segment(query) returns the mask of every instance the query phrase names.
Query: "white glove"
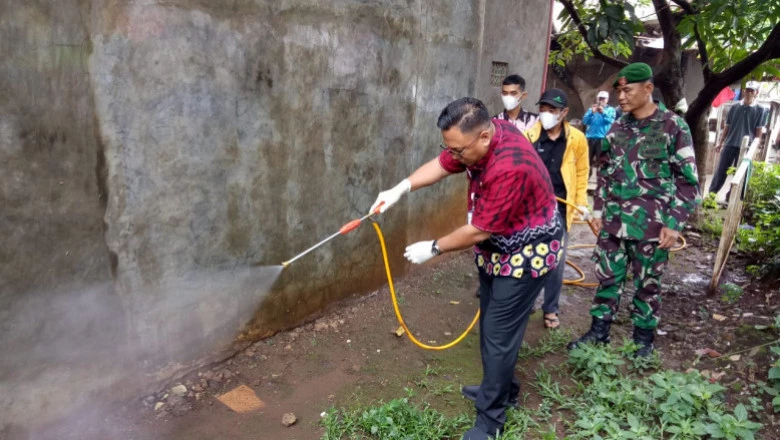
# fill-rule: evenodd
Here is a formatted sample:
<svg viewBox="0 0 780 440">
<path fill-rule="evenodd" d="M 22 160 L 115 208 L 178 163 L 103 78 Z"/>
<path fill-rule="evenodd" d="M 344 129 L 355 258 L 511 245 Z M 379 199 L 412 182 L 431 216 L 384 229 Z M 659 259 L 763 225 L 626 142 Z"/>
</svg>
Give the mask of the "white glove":
<svg viewBox="0 0 780 440">
<path fill-rule="evenodd" d="M 578 209 L 580 218 L 584 221 L 588 221 L 591 219 L 591 215 L 587 207 L 585 206 L 580 206 L 576 208 Z"/>
<path fill-rule="evenodd" d="M 407 246 L 404 255 L 409 261 L 415 264 L 421 264 L 434 257 L 433 246 L 434 240 L 427 241 L 421 241 Z"/>
<path fill-rule="evenodd" d="M 383 204 L 379 210 L 380 213 L 384 213 L 388 208 L 398 202 L 402 196 L 411 191 L 411 182 L 407 179 L 405 179 L 391 189 L 380 192 L 376 200 L 372 206 L 369 212 L 374 212 L 379 205 L 383 203 Z"/>
</svg>

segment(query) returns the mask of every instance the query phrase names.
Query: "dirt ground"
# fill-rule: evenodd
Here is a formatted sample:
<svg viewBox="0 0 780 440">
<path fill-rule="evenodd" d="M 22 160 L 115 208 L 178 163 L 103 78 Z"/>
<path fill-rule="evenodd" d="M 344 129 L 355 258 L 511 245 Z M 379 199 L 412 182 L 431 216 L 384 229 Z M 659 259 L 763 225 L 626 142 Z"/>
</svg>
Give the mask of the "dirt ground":
<svg viewBox="0 0 780 440">
<path fill-rule="evenodd" d="M 482 379 L 476 331 L 453 349 L 442 351 L 425 351 L 393 333 L 399 326 L 392 308 L 388 287 L 338 304 L 321 317 L 303 326 L 258 342 L 226 362 L 193 373 L 179 382 L 187 387 L 188 393 L 179 398 L 166 391 L 132 401 L 100 423 L 66 429 L 55 427 L 35 438 L 159 440 L 163 439 L 214 440 L 319 439 L 323 431 L 319 424 L 320 414 L 331 407 L 353 407 L 406 396 L 405 388 L 415 389 L 438 410 L 450 414 L 473 411 L 471 404 L 459 396 L 461 385 L 478 383 Z M 755 330 L 755 325 L 769 325 L 780 307 L 780 289 L 776 286 L 752 285 L 742 269 L 746 264 L 733 254 L 722 280 L 746 286 L 742 297 L 734 304 L 725 304 L 719 297 L 706 297 L 715 251 L 715 241 L 688 230 L 688 249 L 673 255 L 664 280 L 663 316 L 657 341 L 665 367 L 683 370 L 692 367 L 727 373 L 718 380 L 729 389 L 728 400 L 742 400 L 751 381 L 766 380 L 768 365 L 767 349 L 749 349 L 777 338 L 769 331 Z M 474 294 L 478 283 L 470 252 L 464 252 L 421 266 L 397 282 L 402 312 L 410 329 L 422 341 L 438 345 L 450 341 L 464 330 L 477 311 L 478 301 Z M 565 286 L 561 301 L 562 329 L 577 333 L 587 328 L 590 319 L 586 313 L 595 288 Z M 266 406 L 248 414 L 236 414 L 215 397 L 243 384 L 250 387 Z M 534 371 L 542 361 L 549 367 L 566 361 L 565 353 L 555 353 L 540 359 L 518 362 L 516 372 L 521 381 L 534 377 Z M 780 419 L 767 409 L 763 419 L 763 439 L 780 439 Z M 548 331 L 543 328 L 540 310 L 531 317 L 525 340 L 532 346 Z M 570 250 L 570 260 L 585 269 L 589 281 L 594 281 L 589 249 Z M 631 299 L 623 298 L 623 311 L 613 333 L 613 342 L 630 336 L 631 327 L 625 310 Z M 594 243 L 594 238 L 585 225 L 576 225 L 574 236 L 575 243 Z M 718 351 L 723 357 L 699 359 L 694 350 L 708 348 Z M 288 428 L 281 424 L 284 413 L 294 413 L 298 422 Z M 531 389 L 531 394 L 525 405 L 538 404 Z M 435 386 L 428 382 L 434 369 L 437 373 Z M 736 352 L 740 352 L 740 361 L 727 360 Z M 576 276 L 569 270 L 567 278 Z"/>
</svg>

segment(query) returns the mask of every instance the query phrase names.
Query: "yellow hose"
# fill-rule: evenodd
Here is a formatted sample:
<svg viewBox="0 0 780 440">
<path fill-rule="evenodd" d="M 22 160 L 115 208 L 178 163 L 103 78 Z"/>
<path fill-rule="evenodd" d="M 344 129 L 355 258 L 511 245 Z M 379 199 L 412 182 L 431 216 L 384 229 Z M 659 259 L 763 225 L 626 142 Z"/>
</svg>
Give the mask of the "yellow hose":
<svg viewBox="0 0 780 440">
<path fill-rule="evenodd" d="M 434 346 L 425 344 L 416 339 L 409 329 L 404 321 L 400 312 L 392 278 L 389 261 L 384 238 L 380 227 L 374 220 L 372 223 L 379 239 L 380 244 L 384 261 L 389 288 L 391 295 L 393 307 L 398 321 L 405 331 L 405 333 L 414 344 L 424 349 L 431 350 L 444 350 L 454 346 L 464 339 L 473 328 L 479 319 L 480 314 L 478 310 L 468 328 L 459 336 L 451 342 L 444 345 Z"/>
<path fill-rule="evenodd" d="M 479 318 L 480 314 L 478 309 L 473 319 L 465 331 L 459 336 L 447 344 L 436 346 L 425 344 L 419 341 L 411 332 L 404 321 L 399 308 L 393 281 L 384 237 L 380 227 L 377 222 L 371 220 L 378 237 L 380 244 L 393 306 L 398 321 L 404 330 L 409 339 L 416 345 L 421 348 L 429 350 L 444 350 L 453 347 L 462 341 L 475 326 Z M 585 275 L 583 270 L 573 263 L 567 260 L 566 263 L 579 273 L 580 278 L 573 280 L 564 280 L 564 284 L 586 287 L 595 287 L 599 285 L 598 283 L 584 283 Z M 579 244 L 570 246 L 567 249 L 592 248 L 596 244 Z M 682 243 L 680 247 L 671 249 L 670 252 L 676 252 L 684 249 L 687 245 L 684 237 L 680 236 Z M 562 199 L 557 200 L 579 209 L 578 207 Z M 587 223 L 583 221 L 575 221 L 575 223 Z"/>
</svg>

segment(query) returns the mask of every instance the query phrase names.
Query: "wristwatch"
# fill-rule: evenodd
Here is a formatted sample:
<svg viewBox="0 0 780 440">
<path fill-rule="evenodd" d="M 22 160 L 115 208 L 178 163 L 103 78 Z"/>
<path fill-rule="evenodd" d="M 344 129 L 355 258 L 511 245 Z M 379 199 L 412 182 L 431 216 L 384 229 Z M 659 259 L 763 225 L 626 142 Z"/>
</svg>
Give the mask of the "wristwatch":
<svg viewBox="0 0 780 440">
<path fill-rule="evenodd" d="M 439 256 L 441 253 L 441 251 L 437 243 L 437 240 L 433 240 L 432 245 L 431 252 L 433 256 Z"/>
</svg>

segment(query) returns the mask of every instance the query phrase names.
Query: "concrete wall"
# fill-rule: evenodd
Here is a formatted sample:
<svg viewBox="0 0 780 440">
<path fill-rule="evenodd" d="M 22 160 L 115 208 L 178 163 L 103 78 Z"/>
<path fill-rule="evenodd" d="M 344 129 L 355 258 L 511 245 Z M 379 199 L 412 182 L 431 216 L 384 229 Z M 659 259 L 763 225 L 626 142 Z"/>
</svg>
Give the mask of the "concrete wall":
<svg viewBox="0 0 780 440">
<path fill-rule="evenodd" d="M 551 2 L 537 0 L 528 2 L 487 1 L 485 5 L 485 22 L 481 61 L 478 73 L 476 93 L 486 104 L 493 114 L 503 111 L 503 105 L 500 98 L 500 87 L 490 87 L 491 65 L 493 61 L 508 63 L 508 73 L 521 75 L 526 81 L 527 98 L 522 104 L 524 108 L 536 112 L 537 108 L 536 103 L 542 91 L 546 63 L 538 61 L 546 59 L 548 38 L 544 37 L 550 33 L 550 12 Z"/>
<path fill-rule="evenodd" d="M 114 398 L 130 397 L 196 365 L 229 352 L 235 340 L 259 338 L 304 321 L 335 300 L 373 289 L 384 282 L 378 245 L 370 227 L 333 241 L 280 273 L 276 265 L 338 229 L 343 223 L 366 212 L 379 190 L 389 187 L 439 152 L 436 116 L 449 101 L 469 94 L 485 99 L 496 112 L 501 105 L 485 71 L 493 60 L 510 61 L 527 78 L 534 103 L 541 84 L 546 44 L 531 47 L 517 41 L 545 41 L 550 1 L 532 0 L 519 9 L 514 1 L 458 0 L 317 1 L 311 0 L 170 0 L 165 2 L 121 0 L 7 0 L 0 3 L 0 280 L 0 352 L 16 356 L 0 356 L 0 435 L 7 424 L 24 425 L 62 415 L 88 401 L 96 402 L 110 387 Z M 465 219 L 465 178 L 413 194 L 382 218 L 397 274 L 405 270 L 400 251 L 408 242 L 439 236 Z M 516 18 L 501 11 L 517 11 Z"/>
</svg>

